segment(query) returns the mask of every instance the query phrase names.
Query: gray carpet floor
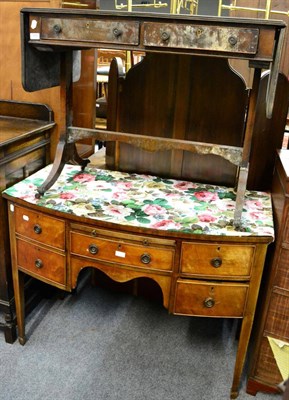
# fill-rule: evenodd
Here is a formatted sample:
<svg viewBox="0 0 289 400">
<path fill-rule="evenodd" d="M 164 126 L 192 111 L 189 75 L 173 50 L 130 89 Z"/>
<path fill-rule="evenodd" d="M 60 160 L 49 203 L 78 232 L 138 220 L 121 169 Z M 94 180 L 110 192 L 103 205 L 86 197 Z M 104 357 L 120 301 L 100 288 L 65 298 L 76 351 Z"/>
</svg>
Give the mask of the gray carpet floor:
<svg viewBox="0 0 289 400">
<path fill-rule="evenodd" d="M 169 315 L 160 303 L 90 285 L 90 281 L 85 277 L 74 295 L 68 294 L 62 300 L 56 296 L 42 301 L 26 319 L 27 343 L 22 347 L 17 341 L 11 346 L 0 339 L 0 400 L 189 400 L 224 400 L 229 399 L 237 343 L 235 336 L 237 325 L 235 320 L 195 318 Z M 245 393 L 246 381 L 243 377 L 238 400 L 281 400 L 281 396 L 258 393 L 256 398 Z"/>
</svg>

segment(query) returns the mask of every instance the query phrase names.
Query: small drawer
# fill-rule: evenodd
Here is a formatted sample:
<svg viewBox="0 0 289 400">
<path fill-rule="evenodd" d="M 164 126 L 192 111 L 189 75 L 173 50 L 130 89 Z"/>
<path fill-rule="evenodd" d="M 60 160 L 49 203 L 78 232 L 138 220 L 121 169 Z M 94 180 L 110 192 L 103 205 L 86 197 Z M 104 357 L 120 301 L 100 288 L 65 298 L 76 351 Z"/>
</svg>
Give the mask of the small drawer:
<svg viewBox="0 0 289 400">
<path fill-rule="evenodd" d="M 232 317 L 242 317 L 246 301 L 248 286 L 247 284 L 229 283 L 204 282 L 193 280 L 182 280 L 180 279 L 177 281 L 174 312 L 176 314 L 197 316 Z"/>
<path fill-rule="evenodd" d="M 15 214 L 15 227 L 16 233 L 23 236 L 36 241 L 55 248 L 59 249 L 64 250 L 65 246 L 65 221 L 39 213 L 30 210 L 22 207 L 15 206 L 14 210 Z"/>
<path fill-rule="evenodd" d="M 113 240 L 103 237 L 96 237 L 94 238 L 80 233 L 72 232 L 71 235 L 71 253 L 75 255 L 83 256 L 91 258 L 95 260 L 99 260 L 111 263 L 115 263 L 124 265 L 149 269 L 170 271 L 173 269 L 174 255 L 174 248 L 168 247 L 168 248 L 149 245 L 140 245 L 135 242 L 131 242 L 115 238 Z"/>
<path fill-rule="evenodd" d="M 88 19 L 42 18 L 40 39 L 66 40 L 79 42 L 79 41 L 126 45 L 132 45 L 134 46 L 139 44 L 139 22 L 135 21 L 119 21 L 115 19 L 107 20 Z"/>
<path fill-rule="evenodd" d="M 28 242 L 17 239 L 17 258 L 18 268 L 39 278 L 43 278 L 52 282 L 59 283 L 57 284 L 65 285 L 66 279 L 66 258 L 64 254 L 57 253 L 43 248 L 40 246 L 34 245 Z"/>
<path fill-rule="evenodd" d="M 243 245 L 208 244 L 203 244 L 188 242 L 184 242 L 182 245 L 181 258 L 181 273 L 192 275 L 197 275 L 217 277 L 249 277 L 251 272 L 251 268 L 254 257 L 255 250 L 255 246 Z"/>
<path fill-rule="evenodd" d="M 144 24 L 144 39 L 143 44 L 148 47 L 152 46 L 183 49 L 220 51 L 227 53 L 250 54 L 256 54 L 258 47 L 259 29 L 232 27 L 203 25 L 187 24 L 181 23 L 173 24 L 148 22 Z"/>
</svg>

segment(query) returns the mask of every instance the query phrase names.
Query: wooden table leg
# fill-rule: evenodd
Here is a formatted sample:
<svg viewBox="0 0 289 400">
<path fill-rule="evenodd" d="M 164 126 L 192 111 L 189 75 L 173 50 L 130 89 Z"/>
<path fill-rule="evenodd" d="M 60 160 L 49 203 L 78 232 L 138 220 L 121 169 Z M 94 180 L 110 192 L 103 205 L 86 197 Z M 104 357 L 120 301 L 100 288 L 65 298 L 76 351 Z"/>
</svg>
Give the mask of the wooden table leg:
<svg viewBox="0 0 289 400">
<path fill-rule="evenodd" d="M 52 168 L 48 176 L 43 184 L 37 188 L 37 193 L 34 195 L 39 199 L 56 181 L 60 175 L 64 167 L 65 163 L 71 162 L 74 164 L 80 165 L 83 170 L 89 162 L 89 159 L 83 159 L 78 155 L 75 143 L 68 143 L 64 140 L 60 140 L 58 144 L 54 161 Z"/>
<path fill-rule="evenodd" d="M 25 332 L 25 310 L 24 287 L 24 274 L 20 271 L 17 270 L 19 269 L 14 268 L 13 273 L 14 294 L 15 298 L 16 312 L 18 331 L 18 339 L 21 345 L 24 345 L 26 341 Z"/>
</svg>

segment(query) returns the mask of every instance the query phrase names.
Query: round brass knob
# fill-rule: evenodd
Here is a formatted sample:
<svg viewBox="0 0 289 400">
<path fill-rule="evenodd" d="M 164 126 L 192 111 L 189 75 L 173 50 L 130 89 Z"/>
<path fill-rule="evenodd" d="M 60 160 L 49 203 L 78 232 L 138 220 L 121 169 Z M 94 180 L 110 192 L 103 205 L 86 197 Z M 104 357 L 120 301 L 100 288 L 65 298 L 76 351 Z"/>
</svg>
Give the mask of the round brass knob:
<svg viewBox="0 0 289 400">
<path fill-rule="evenodd" d="M 167 31 L 163 31 L 161 34 L 161 38 L 164 42 L 165 41 L 169 40 L 170 36 L 170 35 Z"/>
<path fill-rule="evenodd" d="M 36 234 L 41 234 L 42 233 L 42 229 L 40 225 L 39 224 L 35 224 L 33 228 L 33 229 Z"/>
<path fill-rule="evenodd" d="M 222 259 L 220 257 L 216 257 L 212 259 L 211 260 L 210 262 L 211 264 L 214 268 L 219 268 L 222 264 Z"/>
<path fill-rule="evenodd" d="M 56 25 L 53 26 L 53 29 L 56 34 L 58 34 L 62 31 L 62 27 L 61 26 L 56 24 Z"/>
<path fill-rule="evenodd" d="M 237 38 L 234 36 L 230 36 L 228 40 L 228 42 L 231 44 L 229 45 L 235 46 L 237 43 Z"/>
<path fill-rule="evenodd" d="M 44 265 L 42 260 L 40 259 L 36 259 L 35 262 L 35 267 L 39 269 L 43 267 L 43 265 Z"/>
<path fill-rule="evenodd" d="M 209 297 L 205 299 L 204 302 L 204 306 L 207 308 L 212 308 L 215 304 L 215 300 L 213 298 Z"/>
<path fill-rule="evenodd" d="M 140 260 L 141 258 L 141 262 L 145 264 L 149 264 L 151 261 L 151 255 L 147 253 L 143 253 L 145 254 L 142 254 Z"/>
<path fill-rule="evenodd" d="M 97 254 L 99 250 L 97 246 L 94 244 L 90 244 L 88 248 L 89 249 L 89 253 L 93 255 L 96 255 Z"/>
<path fill-rule="evenodd" d="M 121 32 L 123 31 L 117 28 L 114 28 L 113 31 L 113 33 L 116 38 L 122 35 L 123 32 Z"/>
</svg>

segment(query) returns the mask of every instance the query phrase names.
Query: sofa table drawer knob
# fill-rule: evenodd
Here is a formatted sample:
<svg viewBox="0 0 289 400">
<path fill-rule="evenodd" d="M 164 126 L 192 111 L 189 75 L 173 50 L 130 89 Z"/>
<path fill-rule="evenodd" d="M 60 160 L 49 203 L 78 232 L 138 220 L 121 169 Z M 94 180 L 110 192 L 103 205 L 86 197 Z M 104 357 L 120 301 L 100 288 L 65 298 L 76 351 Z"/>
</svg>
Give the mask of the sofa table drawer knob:
<svg viewBox="0 0 289 400">
<path fill-rule="evenodd" d="M 167 31 L 163 31 L 161 34 L 161 38 L 163 42 L 164 40 L 164 42 L 169 40 L 170 36 L 170 35 Z"/>
<path fill-rule="evenodd" d="M 211 259 L 211 262 L 210 262 L 213 267 L 215 268 L 219 268 L 222 264 L 222 259 L 219 257 L 218 257 Z"/>
<path fill-rule="evenodd" d="M 145 253 L 141 255 L 141 262 L 144 264 L 149 264 L 151 261 L 151 255 L 147 253 Z"/>
<path fill-rule="evenodd" d="M 39 224 L 35 224 L 33 228 L 33 229 L 36 234 L 41 234 L 42 233 L 42 229 L 40 225 Z"/>
<path fill-rule="evenodd" d="M 63 28 L 59 25 L 57 24 L 53 26 L 53 31 L 57 34 L 61 33 L 62 29 Z"/>
<path fill-rule="evenodd" d="M 90 254 L 95 255 L 97 254 L 99 250 L 97 246 L 94 244 L 90 244 L 88 248 Z"/>
<path fill-rule="evenodd" d="M 230 36 L 228 39 L 228 43 L 229 41 L 230 45 L 235 46 L 237 43 L 237 38 L 235 36 Z"/>
<path fill-rule="evenodd" d="M 43 266 L 44 265 L 42 260 L 40 259 L 36 259 L 35 262 L 35 266 L 37 269 L 41 269 Z"/>
<path fill-rule="evenodd" d="M 117 38 L 121 36 L 123 32 L 121 32 L 123 31 L 117 28 L 114 28 L 113 31 L 113 35 Z"/>
<path fill-rule="evenodd" d="M 213 298 L 209 297 L 204 300 L 204 305 L 206 308 L 210 308 L 214 307 L 215 304 L 215 300 Z"/>
</svg>

